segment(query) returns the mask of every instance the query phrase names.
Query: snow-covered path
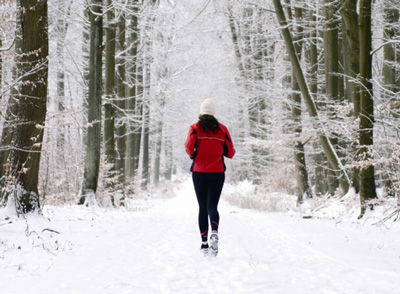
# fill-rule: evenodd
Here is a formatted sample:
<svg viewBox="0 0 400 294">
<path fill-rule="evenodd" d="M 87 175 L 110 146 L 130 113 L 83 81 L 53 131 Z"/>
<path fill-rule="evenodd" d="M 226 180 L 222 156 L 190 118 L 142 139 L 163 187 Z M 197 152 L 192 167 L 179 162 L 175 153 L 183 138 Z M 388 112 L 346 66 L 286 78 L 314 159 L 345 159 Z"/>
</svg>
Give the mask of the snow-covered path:
<svg viewBox="0 0 400 294">
<path fill-rule="evenodd" d="M 332 221 L 305 219 L 285 214 L 268 214 L 234 208 L 222 200 L 220 207 L 221 220 L 220 235 L 220 252 L 217 258 L 205 258 L 199 253 L 200 240 L 197 227 L 197 206 L 190 179 L 179 186 L 173 199 L 164 200 L 151 209 L 140 211 L 110 210 L 79 208 L 49 208 L 46 213 L 51 218 L 50 222 L 41 218 L 30 220 L 28 238 L 22 233 L 25 229 L 25 222 L 18 220 L 0 227 L 0 293 L 216 293 L 291 293 L 342 294 L 361 293 L 400 294 L 400 235 L 398 230 L 352 224 L 336 224 Z"/>
</svg>

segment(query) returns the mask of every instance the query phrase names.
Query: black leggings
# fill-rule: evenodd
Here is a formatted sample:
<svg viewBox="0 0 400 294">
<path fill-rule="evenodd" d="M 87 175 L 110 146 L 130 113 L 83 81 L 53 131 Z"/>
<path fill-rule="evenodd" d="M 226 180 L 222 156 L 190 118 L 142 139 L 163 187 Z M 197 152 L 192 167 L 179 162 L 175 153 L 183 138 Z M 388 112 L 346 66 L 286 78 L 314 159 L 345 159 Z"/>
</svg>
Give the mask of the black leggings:
<svg viewBox="0 0 400 294">
<path fill-rule="evenodd" d="M 198 219 L 201 236 L 203 242 L 206 242 L 208 238 L 208 229 L 209 225 L 208 221 L 208 217 L 210 217 L 212 231 L 218 231 L 219 221 L 219 214 L 217 208 L 220 197 L 224 183 L 225 177 L 225 173 L 203 173 L 193 172 L 192 176 L 194 187 L 196 194 L 199 206 L 199 215 Z"/>
</svg>

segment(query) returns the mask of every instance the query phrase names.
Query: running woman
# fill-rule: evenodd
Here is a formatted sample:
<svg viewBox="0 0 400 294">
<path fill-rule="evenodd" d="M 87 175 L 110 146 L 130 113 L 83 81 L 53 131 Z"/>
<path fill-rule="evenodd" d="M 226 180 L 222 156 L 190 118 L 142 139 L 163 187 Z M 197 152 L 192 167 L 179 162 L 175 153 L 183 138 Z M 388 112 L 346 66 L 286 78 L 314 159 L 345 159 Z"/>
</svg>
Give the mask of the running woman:
<svg viewBox="0 0 400 294">
<path fill-rule="evenodd" d="M 225 170 L 224 157 L 231 158 L 235 155 L 235 151 L 228 129 L 215 118 L 216 106 L 213 100 L 209 98 L 203 101 L 200 107 L 199 121 L 191 126 L 185 144 L 185 149 L 187 153 L 193 161 L 191 169 L 193 182 L 199 206 L 199 212 L 198 219 L 202 243 L 201 250 L 206 256 L 210 251 L 210 255 L 215 256 L 218 254 L 218 245 L 219 239 L 218 235 L 219 219 L 219 214 L 217 208 L 225 179 Z M 208 242 L 209 219 L 211 225 L 210 248 Z"/>
</svg>

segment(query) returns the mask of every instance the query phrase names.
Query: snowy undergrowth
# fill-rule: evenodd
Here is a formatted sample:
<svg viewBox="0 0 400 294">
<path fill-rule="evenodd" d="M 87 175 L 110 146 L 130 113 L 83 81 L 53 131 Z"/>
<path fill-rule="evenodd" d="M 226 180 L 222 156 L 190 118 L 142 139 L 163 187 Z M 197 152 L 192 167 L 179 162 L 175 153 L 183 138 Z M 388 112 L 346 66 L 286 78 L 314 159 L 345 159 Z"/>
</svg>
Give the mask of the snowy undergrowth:
<svg viewBox="0 0 400 294">
<path fill-rule="evenodd" d="M 7 269 L 17 275 L 39 275 L 49 270 L 53 264 L 53 259 L 61 253 L 69 255 L 73 250 L 74 244 L 67 239 L 60 231 L 57 225 L 52 223 L 50 219 L 44 216 L 36 214 L 29 214 L 22 218 L 18 218 L 7 209 L 0 210 L 0 226 L 2 233 L 0 240 L 0 259 Z M 51 207 L 47 207 L 45 212 L 55 210 Z"/>
<path fill-rule="evenodd" d="M 153 187 L 146 192 L 142 191 L 137 194 L 128 196 L 125 201 L 125 207 L 112 208 L 112 207 L 99 205 L 81 206 L 75 204 L 71 205 L 45 205 L 42 208 L 42 215 L 35 213 L 28 214 L 23 217 L 18 217 L 12 200 L 8 205 L 0 210 L 0 228 L 1 232 L 0 239 L 0 261 L 10 269 L 15 271 L 23 275 L 39 275 L 49 270 L 53 265 L 53 258 L 61 254 L 66 255 L 73 254 L 75 247 L 79 245 L 73 243 L 65 231 L 65 226 L 69 224 L 75 226 L 80 223 L 82 224 L 82 231 L 89 230 L 106 219 L 112 220 L 116 218 L 128 218 L 131 213 L 148 210 L 154 207 L 159 206 L 166 201 L 174 196 L 173 186 L 182 182 L 179 178 L 171 182 L 162 182 L 158 187 Z M 34 255 L 37 262 L 30 260 L 28 264 L 26 261 L 28 257 Z"/>
<path fill-rule="evenodd" d="M 224 189 L 224 199 L 234 206 L 242 208 L 268 212 L 275 212 L 292 214 L 299 214 L 305 218 L 309 218 L 328 219 L 338 221 L 358 222 L 373 225 L 393 223 L 400 220 L 400 209 L 397 198 L 387 197 L 379 190 L 378 193 L 378 199 L 373 202 L 373 210 L 368 209 L 362 219 L 358 220 L 360 213 L 360 203 L 359 196 L 352 188 L 345 196 L 324 196 L 305 199 L 302 205 L 297 205 L 297 196 L 279 192 L 271 192 L 265 191 L 248 181 L 244 181 L 237 184 L 227 184 Z"/>
<path fill-rule="evenodd" d="M 295 196 L 278 192 L 265 192 L 260 188 L 248 181 L 243 181 L 237 184 L 226 184 L 224 188 L 224 199 L 232 205 L 237 206 L 241 208 L 252 209 L 261 211 L 272 212 L 288 212 L 294 210 L 296 207 L 296 198 Z"/>
</svg>

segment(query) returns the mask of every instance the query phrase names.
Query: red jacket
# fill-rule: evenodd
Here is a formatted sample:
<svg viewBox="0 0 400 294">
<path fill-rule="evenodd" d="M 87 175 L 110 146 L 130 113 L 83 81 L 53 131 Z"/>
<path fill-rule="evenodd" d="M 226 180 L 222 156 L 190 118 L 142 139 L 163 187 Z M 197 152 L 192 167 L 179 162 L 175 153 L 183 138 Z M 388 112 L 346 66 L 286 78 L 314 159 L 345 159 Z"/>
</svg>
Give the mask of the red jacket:
<svg viewBox="0 0 400 294">
<path fill-rule="evenodd" d="M 193 159 L 193 163 L 191 169 L 192 172 L 200 172 L 211 173 L 224 172 L 226 168 L 224 162 L 224 157 L 231 158 L 235 155 L 235 150 L 228 130 L 224 125 L 220 123 L 217 132 L 213 133 L 210 131 L 203 132 L 198 124 L 196 123 L 191 126 L 185 144 L 185 149 L 188 155 Z"/>
</svg>

